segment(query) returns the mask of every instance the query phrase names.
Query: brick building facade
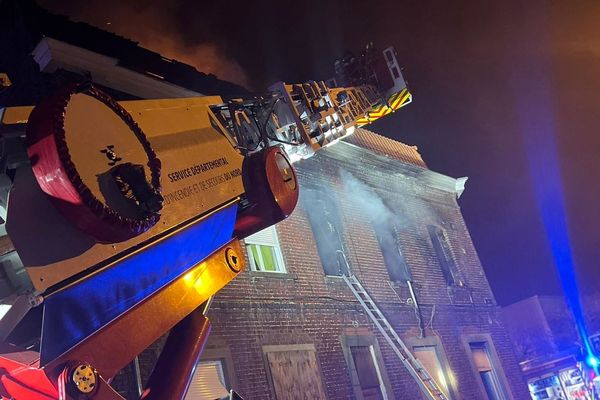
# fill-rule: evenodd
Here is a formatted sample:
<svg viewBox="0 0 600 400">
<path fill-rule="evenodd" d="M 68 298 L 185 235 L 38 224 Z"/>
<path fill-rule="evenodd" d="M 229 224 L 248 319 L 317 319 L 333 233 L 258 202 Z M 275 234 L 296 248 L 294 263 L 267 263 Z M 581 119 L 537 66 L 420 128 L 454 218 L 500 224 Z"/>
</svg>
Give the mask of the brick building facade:
<svg viewBox="0 0 600 400">
<path fill-rule="evenodd" d="M 213 328 L 203 360 L 218 360 L 227 384 L 249 399 L 296 398 L 281 392 L 298 393 L 314 389 L 309 398 L 322 389 L 328 399 L 379 398 L 414 399 L 420 398 L 418 387 L 342 279 L 328 265 L 327 249 L 318 248 L 316 239 L 331 240 L 319 233 L 318 220 L 335 223 L 349 270 L 359 278 L 398 333 L 426 366 L 437 362 L 441 369 L 432 373 L 454 399 L 487 399 L 482 369 L 477 360 L 478 348 L 485 349 L 502 399 L 527 399 L 528 393 L 510 342 L 500 321 L 499 312 L 457 203 L 461 182 L 428 170 L 414 147 L 407 146 L 359 128 L 351 139 L 297 164 L 301 190 L 300 205 L 290 217 L 276 226 L 282 266 L 272 267 L 270 261 L 261 272 L 260 260 L 249 261 L 249 268 L 215 298 L 210 311 Z M 416 309 L 404 277 L 393 268 L 394 257 L 384 257 L 374 223 L 384 222 L 373 215 L 384 212 L 395 234 L 402 259 L 413 284 L 420 312 Z M 368 387 L 369 366 L 359 366 L 354 348 L 366 348 L 373 354 L 379 390 Z M 286 376 L 285 369 L 293 369 L 296 362 L 316 372 L 305 380 L 312 383 L 301 386 L 304 378 Z M 451 259 L 444 261 L 433 243 L 436 230 L 441 233 Z M 256 251 L 250 248 L 249 254 L 255 258 Z M 262 243 L 251 238 L 247 243 Z"/>
</svg>

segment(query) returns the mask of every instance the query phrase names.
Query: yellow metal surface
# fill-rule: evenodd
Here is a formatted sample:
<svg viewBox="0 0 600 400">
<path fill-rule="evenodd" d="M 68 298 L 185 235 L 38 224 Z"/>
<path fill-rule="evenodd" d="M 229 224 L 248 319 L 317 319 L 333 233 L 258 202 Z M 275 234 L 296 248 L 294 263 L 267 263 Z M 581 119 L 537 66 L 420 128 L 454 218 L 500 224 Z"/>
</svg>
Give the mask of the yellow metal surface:
<svg viewBox="0 0 600 400">
<path fill-rule="evenodd" d="M 412 94 L 405 88 L 401 91 L 394 94 L 387 99 L 386 104 L 379 103 L 366 112 L 363 117 L 357 119 L 357 125 L 360 127 L 373 122 L 382 117 L 391 113 L 408 104 L 412 101 Z"/>
<path fill-rule="evenodd" d="M 120 103 L 132 116 L 144 132 L 162 164 L 161 184 L 164 204 L 158 224 L 145 233 L 121 243 L 103 244 L 92 242 L 86 247 L 77 248 L 73 243 L 81 243 L 82 233 L 69 229 L 59 229 L 57 222 L 68 224 L 49 203 L 42 191 L 35 188 L 38 205 L 45 210 L 36 217 L 27 220 L 28 227 L 16 227 L 9 233 L 23 261 L 36 290 L 42 291 L 133 246 L 151 239 L 165 231 L 186 221 L 203 215 L 217 207 L 235 200 L 244 192 L 241 172 L 243 156 L 233 148 L 228 140 L 211 125 L 209 105 L 221 103 L 220 97 L 198 97 L 200 98 L 132 101 Z M 95 139 L 86 140 L 90 132 L 74 131 L 74 136 L 81 136 L 74 141 L 76 148 L 69 149 L 74 158 L 78 158 L 76 165 L 86 173 L 89 181 L 93 181 L 96 175 L 108 169 L 105 155 L 91 146 L 100 147 L 103 143 Z M 91 129 L 95 137 L 105 138 L 107 146 L 111 140 L 115 139 L 117 155 L 120 147 L 127 148 L 127 143 L 122 143 L 112 135 L 99 135 L 102 127 Z M 106 121 L 103 128 L 112 129 L 121 126 L 119 120 L 100 119 Z M 16 181 L 11 200 L 18 201 L 20 181 Z M 84 104 L 80 104 L 78 122 L 85 122 Z M 34 240 L 28 232 L 38 232 L 45 240 Z M 57 229 L 62 230 L 60 240 L 54 236 Z M 53 230 L 44 235 L 49 226 Z M 96 162 L 91 162 L 91 157 L 97 157 Z M 21 110 L 21 115 L 25 117 L 25 110 Z M 103 114 L 100 108 L 97 115 Z M 27 201 L 31 203 L 31 194 Z"/>
<path fill-rule="evenodd" d="M 0 122 L 4 125 L 11 125 L 26 124 L 33 108 L 32 106 L 22 106 L 20 107 L 9 107 L 5 108 Z"/>
<path fill-rule="evenodd" d="M 88 365 L 83 364 L 78 366 L 72 371 L 71 378 L 73 383 L 79 392 L 83 394 L 89 394 L 93 392 L 96 388 L 97 382 L 97 378 L 96 373 L 92 367 Z"/>
<path fill-rule="evenodd" d="M 102 190 L 99 177 L 108 173 L 115 164 L 125 162 L 143 166 L 146 178 L 150 180 L 151 172 L 148 163 L 148 157 L 144 150 L 143 146 L 129 126 L 110 108 L 105 104 L 97 99 L 84 93 L 77 93 L 72 96 L 66 109 L 64 117 L 65 137 L 71 159 L 84 184 L 88 187 L 96 199 L 106 205 L 111 206 L 108 190 Z M 114 163 L 107 156 L 108 146 L 121 161 Z M 117 191 L 117 196 L 121 196 L 121 192 Z"/>
</svg>

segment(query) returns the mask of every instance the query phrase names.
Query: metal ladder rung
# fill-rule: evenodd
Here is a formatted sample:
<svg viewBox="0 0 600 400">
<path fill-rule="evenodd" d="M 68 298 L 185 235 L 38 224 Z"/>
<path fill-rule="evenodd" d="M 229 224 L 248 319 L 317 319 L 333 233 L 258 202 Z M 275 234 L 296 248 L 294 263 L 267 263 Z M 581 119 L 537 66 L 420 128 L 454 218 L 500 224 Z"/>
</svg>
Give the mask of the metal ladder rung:
<svg viewBox="0 0 600 400">
<path fill-rule="evenodd" d="M 355 276 L 347 276 L 343 275 L 344 280 L 383 336 L 410 373 L 417 382 L 421 390 L 429 400 L 448 400 L 435 381 L 429 374 L 419 361 L 414 356 L 399 337 L 389 322 L 373 300 Z"/>
</svg>

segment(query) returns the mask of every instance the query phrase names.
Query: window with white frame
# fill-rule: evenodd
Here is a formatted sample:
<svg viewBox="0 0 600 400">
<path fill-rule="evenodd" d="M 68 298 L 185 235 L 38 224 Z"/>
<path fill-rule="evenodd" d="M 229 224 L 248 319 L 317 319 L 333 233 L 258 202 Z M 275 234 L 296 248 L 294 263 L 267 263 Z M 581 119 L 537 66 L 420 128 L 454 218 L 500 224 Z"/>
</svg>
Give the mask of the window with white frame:
<svg viewBox="0 0 600 400">
<path fill-rule="evenodd" d="M 282 273 L 286 272 L 276 230 L 274 225 L 261 231 L 249 236 L 244 240 L 250 264 L 251 270 L 256 271 L 260 271 Z"/>
</svg>

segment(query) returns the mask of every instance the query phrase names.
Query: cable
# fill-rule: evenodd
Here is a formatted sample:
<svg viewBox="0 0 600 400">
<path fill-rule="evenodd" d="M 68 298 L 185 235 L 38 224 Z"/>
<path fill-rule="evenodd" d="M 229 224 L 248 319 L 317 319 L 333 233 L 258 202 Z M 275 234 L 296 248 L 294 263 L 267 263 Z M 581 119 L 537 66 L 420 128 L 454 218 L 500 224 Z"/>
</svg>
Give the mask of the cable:
<svg viewBox="0 0 600 400">
<path fill-rule="evenodd" d="M 433 326 L 434 325 L 432 325 L 436 310 L 436 304 L 433 304 L 430 318 L 429 322 L 426 326 L 426 328 L 428 327 L 433 331 L 434 331 Z"/>
</svg>

